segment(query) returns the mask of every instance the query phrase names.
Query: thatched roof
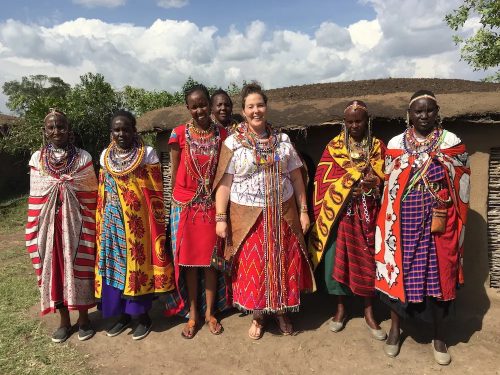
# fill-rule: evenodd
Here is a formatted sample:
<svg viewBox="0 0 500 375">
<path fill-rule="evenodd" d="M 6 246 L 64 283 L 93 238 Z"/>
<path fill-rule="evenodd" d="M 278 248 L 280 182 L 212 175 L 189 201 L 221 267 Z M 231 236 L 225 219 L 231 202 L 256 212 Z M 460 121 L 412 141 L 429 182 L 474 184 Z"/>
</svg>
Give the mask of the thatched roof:
<svg viewBox="0 0 500 375">
<path fill-rule="evenodd" d="M 5 137 L 8 133 L 10 126 L 12 126 L 18 119 L 18 117 L 2 114 L 0 114 L 0 136 Z"/>
<path fill-rule="evenodd" d="M 0 112 L 0 125 L 4 125 L 5 124 L 9 125 L 13 124 L 17 119 L 18 121 L 18 117 L 9 115 L 1 114 Z"/>
<path fill-rule="evenodd" d="M 488 119 L 500 120 L 500 84 L 460 80 L 438 79 L 382 79 L 376 80 L 343 82 L 297 86 L 268 90 L 269 104 L 268 117 L 274 126 L 285 128 L 300 128 L 341 121 L 346 103 L 354 99 L 360 99 L 365 101 L 373 118 L 394 119 L 403 119 L 406 115 L 406 109 L 410 97 L 416 90 L 427 89 L 432 91 L 436 94 L 441 109 L 440 113 L 444 121 L 461 118 L 477 121 Z M 184 105 L 180 105 L 147 112 L 138 119 L 138 130 L 142 132 L 171 129 L 187 120 L 189 115 Z M 234 104 L 234 112 L 240 112 L 241 105 L 237 98 Z"/>
</svg>

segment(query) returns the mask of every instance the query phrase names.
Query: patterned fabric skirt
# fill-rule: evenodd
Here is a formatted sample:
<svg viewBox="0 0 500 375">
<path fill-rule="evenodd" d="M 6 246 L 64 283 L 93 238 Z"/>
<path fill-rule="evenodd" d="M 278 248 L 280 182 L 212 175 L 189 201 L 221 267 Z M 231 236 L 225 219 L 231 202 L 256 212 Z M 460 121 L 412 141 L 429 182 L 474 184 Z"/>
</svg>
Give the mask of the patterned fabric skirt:
<svg viewBox="0 0 500 375">
<path fill-rule="evenodd" d="M 108 197 L 116 197 L 108 200 L 104 208 L 103 221 L 101 237 L 101 248 L 98 267 L 98 271 L 101 276 L 107 280 L 107 284 L 123 291 L 125 288 L 125 284 L 127 261 L 127 248 L 124 221 L 123 220 L 123 213 L 118 198 L 116 184 L 113 179 L 107 176 L 105 182 L 105 190 Z"/>
<path fill-rule="evenodd" d="M 179 236 L 179 224 L 183 209 L 179 206 L 173 203 L 171 210 L 171 240 L 172 258 L 174 263 L 174 267 L 176 286 L 176 290 L 166 294 L 166 309 L 165 316 L 177 315 L 185 317 L 189 317 L 189 301 L 187 287 L 183 271 L 183 267 L 179 262 L 178 242 L 183 240 Z M 222 311 L 230 307 L 230 298 L 226 280 L 224 274 L 218 272 L 217 285 L 217 291 L 215 299 L 215 305 L 216 311 Z M 204 281 L 203 269 L 199 270 L 198 299 L 198 306 L 201 313 L 204 314 L 206 307 L 205 282 Z"/>
<path fill-rule="evenodd" d="M 367 297 L 373 297 L 375 294 L 375 271 L 374 248 L 374 241 L 376 218 L 378 211 L 378 205 L 376 200 L 371 197 L 365 197 L 365 203 L 360 199 L 352 199 L 347 211 L 342 214 L 339 222 L 336 242 L 334 263 L 331 277 L 337 281 L 347 286 L 356 295 Z"/>
<path fill-rule="evenodd" d="M 408 302 L 413 303 L 423 302 L 426 296 L 435 297 L 441 297 L 441 293 L 438 264 L 435 243 L 430 231 L 432 210 L 434 199 L 430 193 L 418 191 L 411 191 L 403 203 L 401 211 L 401 233 L 403 245 L 403 273 L 406 297 Z"/>
<path fill-rule="evenodd" d="M 65 291 L 64 284 L 64 262 L 62 238 L 62 209 L 58 209 L 55 215 L 54 226 L 54 235 L 51 274 L 51 300 L 54 301 L 54 305 L 57 309 L 67 305 L 64 297 Z"/>
<path fill-rule="evenodd" d="M 233 305 L 243 311 L 260 311 L 268 313 L 273 313 L 281 311 L 297 311 L 300 304 L 300 292 L 306 285 L 305 278 L 309 276 L 308 266 L 301 249 L 299 241 L 287 223 L 283 220 L 281 224 L 283 243 L 281 252 L 273 245 L 270 252 L 266 253 L 264 242 L 264 221 L 261 213 L 234 259 L 232 277 Z"/>
</svg>

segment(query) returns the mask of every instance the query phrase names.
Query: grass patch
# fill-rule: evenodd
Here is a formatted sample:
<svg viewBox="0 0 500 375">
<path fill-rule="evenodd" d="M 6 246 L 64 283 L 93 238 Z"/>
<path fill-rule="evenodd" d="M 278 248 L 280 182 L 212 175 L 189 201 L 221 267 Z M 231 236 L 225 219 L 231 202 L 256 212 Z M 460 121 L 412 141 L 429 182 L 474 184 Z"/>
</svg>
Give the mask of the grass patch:
<svg viewBox="0 0 500 375">
<path fill-rule="evenodd" d="M 0 206 L 0 298 L 1 302 L 0 307 L 0 374 L 88 374 L 93 372 L 87 363 L 84 355 L 68 344 L 53 344 L 41 321 L 30 316 L 29 309 L 34 305 L 38 304 L 40 297 L 36 282 L 36 278 L 24 245 L 23 230 L 26 214 L 26 198 L 14 201 L 8 205 Z M 14 232 L 20 232 L 20 243 L 14 244 L 2 240 Z"/>
<path fill-rule="evenodd" d="M 22 228 L 25 224 L 27 217 L 27 196 L 23 196 L 12 200 L 6 201 L 0 203 L 0 233 L 11 229 Z"/>
</svg>

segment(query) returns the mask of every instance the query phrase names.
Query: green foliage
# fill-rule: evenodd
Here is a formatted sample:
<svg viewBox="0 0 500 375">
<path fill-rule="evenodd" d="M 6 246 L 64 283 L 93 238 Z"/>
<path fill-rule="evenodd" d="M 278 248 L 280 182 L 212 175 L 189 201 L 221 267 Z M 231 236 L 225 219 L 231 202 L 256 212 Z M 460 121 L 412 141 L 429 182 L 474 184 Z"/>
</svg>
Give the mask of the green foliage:
<svg viewBox="0 0 500 375">
<path fill-rule="evenodd" d="M 452 29 L 456 31 L 463 27 L 465 23 L 471 16 L 478 15 L 480 19 L 481 26 L 477 32 L 470 37 L 465 39 L 459 36 L 454 36 L 454 40 L 457 45 L 461 45 L 461 57 L 475 70 L 485 70 L 489 68 L 498 68 L 500 64 L 500 36 L 499 32 L 500 24 L 500 1 L 496 0 L 464 0 L 462 5 L 451 13 L 445 16 L 445 20 Z M 500 82 L 500 69 L 492 76 L 487 78 L 487 80 Z"/>
<path fill-rule="evenodd" d="M 139 116 L 146 112 L 159 108 L 171 106 L 177 104 L 183 103 L 183 97 L 181 93 L 177 92 L 173 94 L 166 91 L 150 91 L 140 88 L 135 88 L 130 86 L 126 86 L 121 94 L 124 107 L 131 111 L 137 116 Z"/>
<path fill-rule="evenodd" d="M 22 77 L 21 81 L 13 81 L 5 82 L 3 86 L 3 92 L 7 95 L 8 99 L 6 104 L 8 108 L 23 118 L 10 129 L 9 137 L 0 140 L 0 150 L 15 154 L 28 150 L 32 151 L 40 147 L 42 140 L 42 134 L 41 129 L 43 125 L 43 120 L 49 108 L 53 107 L 64 108 L 67 96 L 70 91 L 70 86 L 58 77 L 50 77 L 43 75 L 34 75 L 27 77 Z"/>
<path fill-rule="evenodd" d="M 120 97 L 115 91 L 110 84 L 106 82 L 103 75 L 99 74 L 88 73 L 80 77 L 80 83 L 74 86 L 67 98 L 66 111 L 79 145 L 91 154 L 95 163 L 97 163 L 100 153 L 109 143 L 109 126 L 111 119 L 113 113 L 120 108 L 121 104 Z"/>
<path fill-rule="evenodd" d="M 41 147 L 43 120 L 49 108 L 56 107 L 66 113 L 76 138 L 76 144 L 91 153 L 95 163 L 98 163 L 99 153 L 109 144 L 109 126 L 112 115 L 117 109 L 122 108 L 128 109 L 137 116 L 155 109 L 184 103 L 184 91 L 199 83 L 189 76 L 180 92 L 170 93 L 166 91 L 148 91 L 144 89 L 127 86 L 121 91 L 114 90 L 101 74 L 88 73 L 80 77 L 80 82 L 72 87 L 60 78 L 41 75 L 35 75 L 12 81 L 6 82 L 3 86 L 3 91 L 8 97 L 7 107 L 21 116 L 19 123 L 11 127 L 8 136 L 0 139 L 0 151 L 5 151 L 12 154 L 18 154 L 22 152 L 33 152 Z M 236 94 L 241 90 L 235 83 L 231 83 L 226 90 L 231 96 Z M 210 93 L 214 92 L 218 87 L 208 87 Z M 146 140 L 151 144 L 153 135 Z"/>
</svg>

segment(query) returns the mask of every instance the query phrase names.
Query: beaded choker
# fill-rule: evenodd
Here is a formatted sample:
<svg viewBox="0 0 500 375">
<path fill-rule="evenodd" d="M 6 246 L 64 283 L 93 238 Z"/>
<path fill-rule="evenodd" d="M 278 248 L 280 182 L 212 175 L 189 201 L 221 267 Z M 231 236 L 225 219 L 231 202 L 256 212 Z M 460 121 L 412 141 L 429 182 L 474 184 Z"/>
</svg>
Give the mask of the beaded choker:
<svg viewBox="0 0 500 375">
<path fill-rule="evenodd" d="M 63 149 L 56 148 L 52 143 L 50 143 L 41 149 L 41 167 L 44 172 L 58 179 L 62 174 L 70 175 L 75 172 L 79 155 L 74 145 L 70 144 L 65 148 Z"/>
<path fill-rule="evenodd" d="M 414 155 L 416 154 L 427 153 L 434 151 L 439 145 L 442 133 L 442 129 L 436 128 L 422 140 L 418 140 L 416 136 L 414 128 L 410 127 L 411 128 L 406 129 L 403 136 L 403 146 L 406 153 Z"/>
<path fill-rule="evenodd" d="M 134 171 L 142 162 L 145 152 L 145 148 L 142 139 L 137 138 L 130 149 L 120 149 L 116 143 L 113 140 L 106 150 L 104 158 L 105 169 L 112 175 L 116 177 L 121 177 Z"/>
</svg>

